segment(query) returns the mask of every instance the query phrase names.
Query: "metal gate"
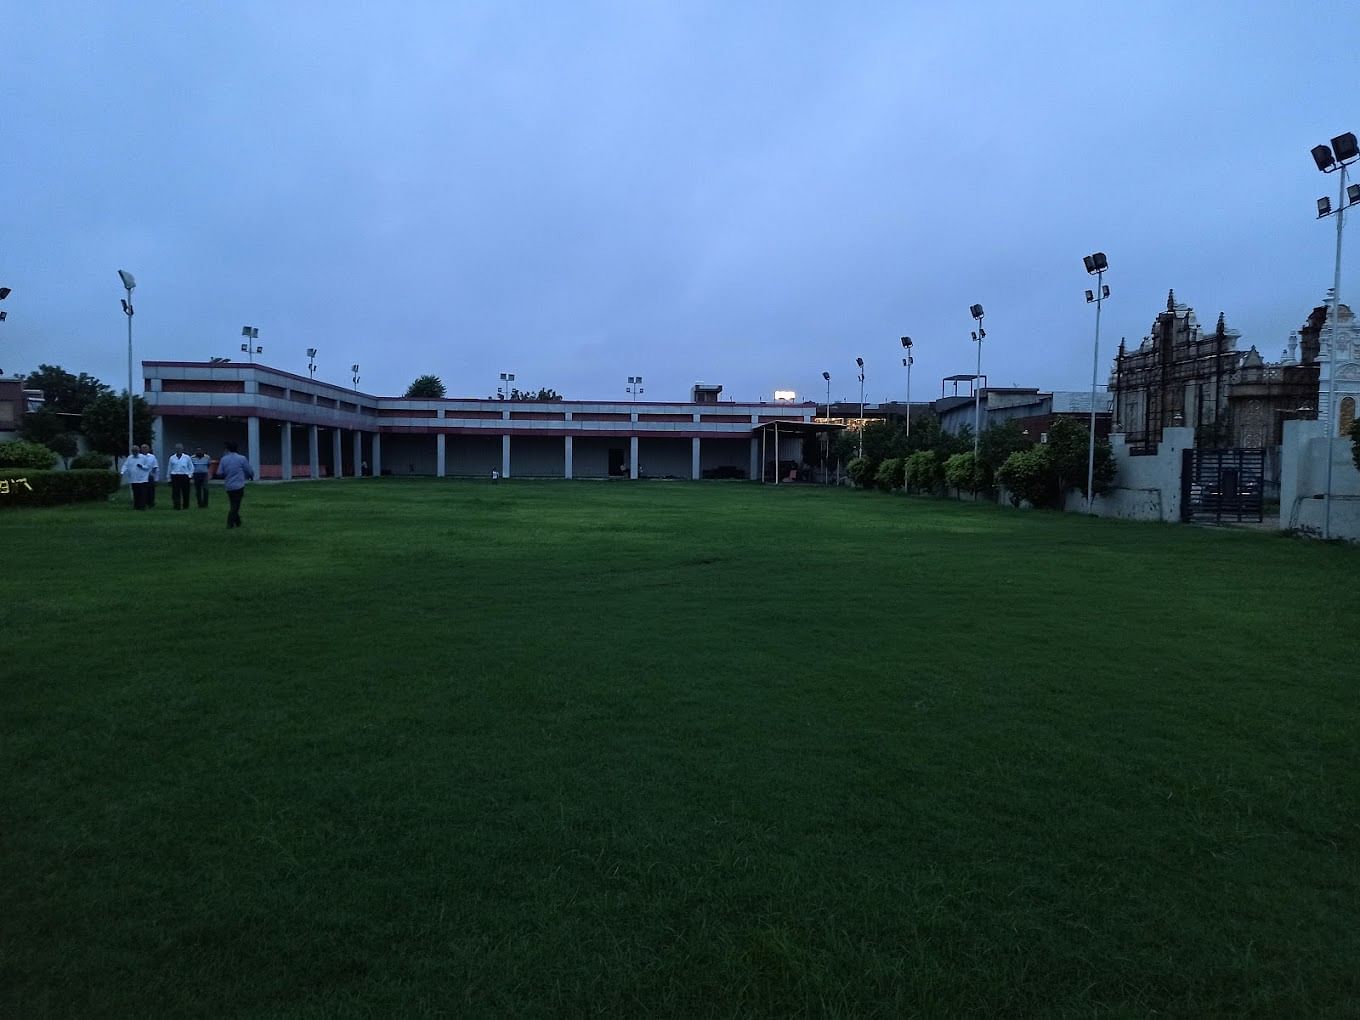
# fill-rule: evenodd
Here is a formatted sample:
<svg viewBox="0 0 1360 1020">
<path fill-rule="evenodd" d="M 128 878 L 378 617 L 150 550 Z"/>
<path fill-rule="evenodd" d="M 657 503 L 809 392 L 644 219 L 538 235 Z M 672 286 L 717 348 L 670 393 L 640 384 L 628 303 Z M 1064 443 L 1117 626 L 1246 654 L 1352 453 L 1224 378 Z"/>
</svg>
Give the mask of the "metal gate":
<svg viewBox="0 0 1360 1020">
<path fill-rule="evenodd" d="M 1181 517 L 1184 522 L 1261 522 L 1263 518 L 1265 451 L 1261 449 L 1191 450 L 1183 450 Z"/>
</svg>

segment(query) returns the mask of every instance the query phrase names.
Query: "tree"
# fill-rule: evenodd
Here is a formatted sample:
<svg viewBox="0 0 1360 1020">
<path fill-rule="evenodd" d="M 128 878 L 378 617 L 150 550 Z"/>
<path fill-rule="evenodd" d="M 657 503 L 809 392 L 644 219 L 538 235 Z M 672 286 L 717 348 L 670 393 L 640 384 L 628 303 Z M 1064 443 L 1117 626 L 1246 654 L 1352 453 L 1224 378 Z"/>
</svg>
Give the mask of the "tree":
<svg viewBox="0 0 1360 1020">
<path fill-rule="evenodd" d="M 1036 507 L 1052 506 L 1058 493 L 1052 451 L 1049 445 L 1037 445 L 1028 449 L 1012 453 L 997 472 L 997 482 L 1007 490 L 1012 505 L 1018 507 L 1023 500 Z"/>
<path fill-rule="evenodd" d="M 975 462 L 973 452 L 967 452 L 954 454 L 946 460 L 943 467 L 946 484 L 960 493 L 965 490 L 976 492 L 980 489 L 986 487 L 982 470 Z"/>
<path fill-rule="evenodd" d="M 889 491 L 903 489 L 905 482 L 905 462 L 903 458 L 897 457 L 892 457 L 881 462 L 876 473 L 875 480 L 879 488 Z"/>
<path fill-rule="evenodd" d="M 22 438 L 31 442 L 46 444 L 50 440 L 68 431 L 67 421 L 53 408 L 45 406 L 37 410 L 24 414 L 20 423 L 19 432 Z"/>
<path fill-rule="evenodd" d="M 39 470 L 47 470 L 52 468 L 57 458 L 54 452 L 43 445 L 22 440 L 0 443 L 0 468 L 15 468 Z"/>
<path fill-rule="evenodd" d="M 1033 445 L 1033 441 L 1026 435 L 1017 422 L 1011 421 L 984 430 L 979 437 L 979 463 L 980 475 L 979 488 L 991 488 L 995 483 L 996 473 L 1012 453 L 1027 449 Z"/>
<path fill-rule="evenodd" d="M 909 490 L 919 493 L 935 493 L 939 488 L 942 478 L 941 464 L 934 450 L 920 450 L 907 458 L 905 466 L 905 481 Z"/>
<path fill-rule="evenodd" d="M 846 472 L 857 487 L 866 488 L 872 485 L 876 476 L 871 470 L 874 465 L 866 458 L 852 458 L 846 466 Z"/>
<path fill-rule="evenodd" d="M 63 466 L 69 467 L 70 459 L 76 456 L 79 451 L 78 443 L 74 435 L 66 432 L 49 439 L 44 445 L 50 450 L 62 458 Z"/>
<path fill-rule="evenodd" d="M 1350 435 L 1353 445 L 1353 459 L 1358 470 L 1360 470 L 1360 417 L 1357 417 L 1352 423 L 1350 429 Z"/>
<path fill-rule="evenodd" d="M 446 397 L 446 388 L 442 381 L 437 375 L 425 374 L 416 378 L 408 388 L 405 395 L 407 398 L 430 399 L 436 399 Z"/>
<path fill-rule="evenodd" d="M 1071 419 L 1059 419 L 1049 427 L 1047 447 L 1051 450 L 1058 494 L 1069 488 L 1076 488 L 1086 495 L 1089 448 L 1089 428 Z M 1102 494 L 1108 490 L 1115 477 L 1117 466 L 1108 439 L 1098 438 L 1096 442 L 1094 469 L 1094 486 L 1096 494 Z"/>
<path fill-rule="evenodd" d="M 59 366 L 40 364 L 37 371 L 26 375 L 24 382 L 25 387 L 43 390 L 44 398 L 44 407 L 53 411 L 70 414 L 80 414 L 98 397 L 109 392 L 109 387 L 94 377 L 82 372 L 78 376 L 66 371 Z"/>
<path fill-rule="evenodd" d="M 84 411 L 81 421 L 81 428 L 93 450 L 116 457 L 123 456 L 128 452 L 127 431 L 127 398 L 126 391 L 120 394 L 106 393 L 95 399 Z M 141 397 L 135 397 L 133 405 L 134 411 L 134 443 L 150 443 L 153 435 L 152 414 L 150 407 Z"/>
</svg>

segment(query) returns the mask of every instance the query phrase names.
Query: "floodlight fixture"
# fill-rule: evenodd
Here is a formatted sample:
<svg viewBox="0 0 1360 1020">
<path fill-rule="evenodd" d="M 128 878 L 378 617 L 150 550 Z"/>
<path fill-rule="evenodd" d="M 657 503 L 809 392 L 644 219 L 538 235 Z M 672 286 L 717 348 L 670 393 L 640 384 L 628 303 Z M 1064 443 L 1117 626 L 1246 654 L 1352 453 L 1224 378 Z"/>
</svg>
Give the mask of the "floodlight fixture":
<svg viewBox="0 0 1360 1020">
<path fill-rule="evenodd" d="M 830 382 L 830 374 L 827 370 L 822 372 L 822 377 L 825 381 Z"/>
<path fill-rule="evenodd" d="M 309 348 L 305 351 L 309 359 L 314 359 L 318 352 L 316 348 Z"/>
<path fill-rule="evenodd" d="M 1109 285 L 1102 285 L 1102 297 L 1107 299 L 1110 295 L 1110 289 Z"/>
<path fill-rule="evenodd" d="M 7 320 L 7 311 L 0 310 L 0 322 Z"/>
<path fill-rule="evenodd" d="M 972 318 L 981 321 L 984 315 L 984 310 L 982 304 L 974 304 L 970 306 L 970 313 Z"/>
<path fill-rule="evenodd" d="M 902 336 L 901 340 L 902 348 L 910 350 L 913 346 L 913 341 L 911 337 L 907 336 Z"/>
<path fill-rule="evenodd" d="M 1332 213 L 1330 198 L 1324 196 L 1317 199 L 1317 218 L 1324 218 Z"/>
<path fill-rule="evenodd" d="M 125 314 L 131 317 L 134 313 L 132 307 L 126 299 L 120 299 L 120 303 Z"/>
<path fill-rule="evenodd" d="M 117 270 L 123 286 L 129 292 L 136 288 L 136 284 L 135 277 L 130 273 L 124 270 Z"/>
<path fill-rule="evenodd" d="M 1350 184 L 1347 189 L 1347 194 L 1350 205 L 1360 204 L 1360 184 Z"/>
<path fill-rule="evenodd" d="M 250 326 L 243 326 L 241 333 L 242 336 L 252 339 L 257 339 L 259 335 L 259 331 L 258 328 Z"/>
<path fill-rule="evenodd" d="M 979 337 L 977 331 L 971 331 L 971 339 L 974 341 L 978 341 Z"/>
<path fill-rule="evenodd" d="M 1087 303 L 1091 303 L 1095 301 L 1095 295 L 1091 289 L 1085 289 L 1085 298 Z"/>
<path fill-rule="evenodd" d="M 1348 163 L 1360 157 L 1360 148 L 1357 144 L 1357 137 L 1352 131 L 1336 136 L 1331 141 L 1331 147 L 1337 161 L 1343 164 Z"/>
<path fill-rule="evenodd" d="M 1319 145 L 1311 148 L 1311 153 L 1319 170 L 1323 172 L 1330 172 L 1335 163 L 1332 151 L 1327 145 Z"/>
<path fill-rule="evenodd" d="M 0 287 L 0 301 L 5 299 L 12 293 L 11 288 L 7 287 Z"/>
</svg>

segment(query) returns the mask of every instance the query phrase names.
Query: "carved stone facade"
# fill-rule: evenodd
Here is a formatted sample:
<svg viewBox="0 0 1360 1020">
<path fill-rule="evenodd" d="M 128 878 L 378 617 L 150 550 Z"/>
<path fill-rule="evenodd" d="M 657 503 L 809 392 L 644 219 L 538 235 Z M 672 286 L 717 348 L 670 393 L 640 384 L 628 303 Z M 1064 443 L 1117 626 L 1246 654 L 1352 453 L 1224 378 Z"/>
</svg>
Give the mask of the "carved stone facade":
<svg viewBox="0 0 1360 1020">
<path fill-rule="evenodd" d="M 1320 328 L 1321 349 L 1319 357 L 1320 364 L 1318 418 L 1322 424 L 1324 435 L 1347 436 L 1360 400 L 1360 326 L 1350 308 L 1342 302 L 1338 309 L 1339 324 L 1336 334 L 1337 343 L 1333 344 L 1333 330 L 1329 317 L 1322 322 Z M 1330 391 L 1333 371 L 1335 375 L 1335 399 L 1329 403 Z M 1329 302 L 1325 311 L 1330 312 L 1330 291 Z"/>
<path fill-rule="evenodd" d="M 1328 310 L 1317 307 L 1277 363 L 1267 362 L 1253 346 L 1246 354 L 1235 349 L 1240 333 L 1227 327 L 1221 313 L 1213 333 L 1202 334 L 1191 307 L 1176 302 L 1172 292 L 1165 311 L 1158 314 L 1150 334 L 1134 352 L 1121 344 L 1109 385 L 1115 399 L 1116 430 L 1122 430 L 1132 453 L 1152 452 L 1166 428 L 1184 426 L 1194 429 L 1200 446 L 1261 448 L 1280 445 L 1283 421 L 1313 416 L 1318 405 L 1319 355 Z M 1356 393 L 1360 395 L 1360 365 L 1356 366 Z M 1343 330 L 1350 311 L 1343 306 Z"/>
</svg>

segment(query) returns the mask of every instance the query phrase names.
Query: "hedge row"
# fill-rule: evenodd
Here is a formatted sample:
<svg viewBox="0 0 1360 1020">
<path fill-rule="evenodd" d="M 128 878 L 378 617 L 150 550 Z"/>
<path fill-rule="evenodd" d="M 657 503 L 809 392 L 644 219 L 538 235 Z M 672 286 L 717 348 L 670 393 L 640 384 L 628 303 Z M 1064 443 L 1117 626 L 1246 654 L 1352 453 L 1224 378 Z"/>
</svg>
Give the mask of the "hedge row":
<svg viewBox="0 0 1360 1020">
<path fill-rule="evenodd" d="M 79 470 L 59 471 L 6 468 L 0 470 L 0 509 L 30 506 L 45 506 L 104 499 L 119 491 L 120 477 L 109 470 Z"/>
</svg>

